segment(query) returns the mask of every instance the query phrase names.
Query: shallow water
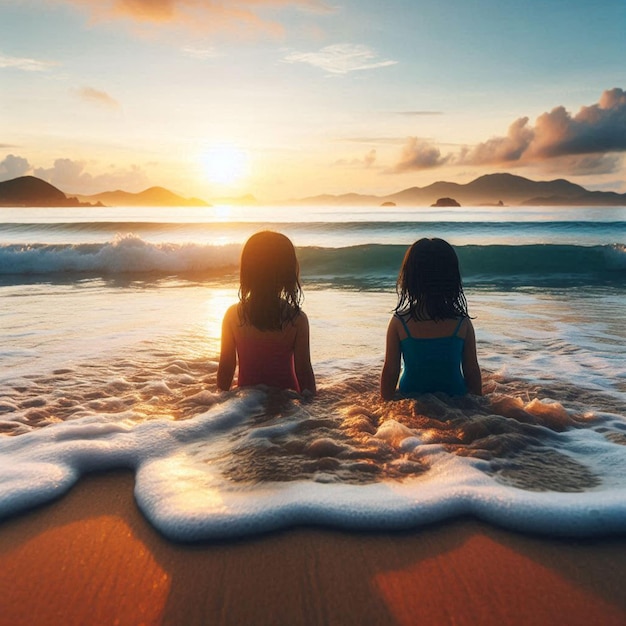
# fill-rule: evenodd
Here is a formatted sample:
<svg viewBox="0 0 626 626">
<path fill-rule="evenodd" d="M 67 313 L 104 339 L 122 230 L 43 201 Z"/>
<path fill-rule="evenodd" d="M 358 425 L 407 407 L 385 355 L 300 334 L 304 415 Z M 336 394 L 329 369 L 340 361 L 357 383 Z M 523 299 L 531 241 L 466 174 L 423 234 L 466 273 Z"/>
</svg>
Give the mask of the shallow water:
<svg viewBox="0 0 626 626">
<path fill-rule="evenodd" d="M 84 472 L 122 467 L 135 469 L 137 503 L 154 525 L 169 538 L 186 541 L 252 533 L 299 523 L 331 524 L 347 528 L 406 528 L 469 513 L 509 528 L 548 534 L 588 536 L 626 531 L 626 344 L 624 271 L 618 260 L 607 276 L 545 281 L 542 273 L 473 275 L 466 290 L 476 329 L 485 390 L 483 398 L 431 396 L 385 403 L 377 396 L 386 325 L 395 302 L 392 257 L 404 248 L 393 239 L 388 265 L 372 277 L 379 264 L 369 258 L 380 242 L 368 241 L 364 256 L 350 249 L 301 249 L 306 310 L 311 322 L 312 356 L 320 391 L 310 404 L 293 394 L 254 389 L 217 393 L 215 382 L 221 317 L 236 297 L 235 271 L 240 241 L 228 248 L 212 247 L 214 272 L 177 271 L 171 260 L 191 253 L 177 246 L 160 271 L 141 272 L 136 263 L 162 256 L 165 250 L 135 238 L 124 253 L 109 257 L 107 273 L 70 270 L 6 273 L 2 282 L 0 404 L 0 516 L 8 516 L 63 494 Z M 80 232 L 57 227 L 62 248 L 46 249 L 56 260 L 85 261 Z M 42 259 L 39 246 L 50 231 L 33 229 L 30 255 Z M 534 225 L 523 233 L 527 255 L 537 253 Z M 611 236 L 592 245 L 607 246 L 624 246 L 623 239 Z M 202 259 L 207 244 L 195 243 L 191 255 Z M 550 249 L 556 263 L 562 262 L 562 250 Z M 398 237 L 393 223 L 385 236 Z M 110 242 L 94 244 L 103 251 Z M 461 249 L 468 263 L 470 249 Z"/>
</svg>

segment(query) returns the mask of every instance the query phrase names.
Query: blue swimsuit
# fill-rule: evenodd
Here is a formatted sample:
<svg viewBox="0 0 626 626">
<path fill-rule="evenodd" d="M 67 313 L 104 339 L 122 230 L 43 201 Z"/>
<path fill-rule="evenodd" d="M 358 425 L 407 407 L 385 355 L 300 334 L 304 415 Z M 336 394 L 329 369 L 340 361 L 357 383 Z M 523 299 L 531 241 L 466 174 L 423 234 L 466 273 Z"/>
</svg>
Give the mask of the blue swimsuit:
<svg viewBox="0 0 626 626">
<path fill-rule="evenodd" d="M 404 364 L 403 370 L 399 383 L 399 390 L 405 394 L 412 394 L 442 392 L 452 395 L 463 395 L 467 393 L 467 388 L 462 372 L 462 361 L 464 345 L 464 339 L 458 336 L 458 332 L 465 319 L 460 319 L 452 335 L 438 338 L 416 338 L 411 336 L 407 325 L 403 318 L 398 316 L 408 336 L 399 342 Z"/>
</svg>

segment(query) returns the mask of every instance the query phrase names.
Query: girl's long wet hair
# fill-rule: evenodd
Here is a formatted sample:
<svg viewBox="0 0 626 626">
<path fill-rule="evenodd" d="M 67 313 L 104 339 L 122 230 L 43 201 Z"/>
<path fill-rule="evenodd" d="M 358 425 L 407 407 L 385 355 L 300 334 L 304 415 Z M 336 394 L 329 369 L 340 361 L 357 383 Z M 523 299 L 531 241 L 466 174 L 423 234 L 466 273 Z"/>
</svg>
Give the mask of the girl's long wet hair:
<svg viewBox="0 0 626 626">
<path fill-rule="evenodd" d="M 293 322 L 301 310 L 302 291 L 299 279 L 299 266 L 293 244 L 285 235 L 271 231 L 263 231 L 250 236 L 242 251 L 240 263 L 240 283 L 239 294 L 242 323 L 248 323 L 260 330 L 281 330 L 286 323 Z"/>
<path fill-rule="evenodd" d="M 394 310 L 396 314 L 407 316 L 418 321 L 429 320 L 439 321 L 452 318 L 468 317 L 467 302 L 464 294 L 457 256 L 452 246 L 442 239 L 434 238 L 424 238 L 415 242 L 406 252 L 399 274 L 396 286 L 398 297 L 398 303 Z"/>
</svg>

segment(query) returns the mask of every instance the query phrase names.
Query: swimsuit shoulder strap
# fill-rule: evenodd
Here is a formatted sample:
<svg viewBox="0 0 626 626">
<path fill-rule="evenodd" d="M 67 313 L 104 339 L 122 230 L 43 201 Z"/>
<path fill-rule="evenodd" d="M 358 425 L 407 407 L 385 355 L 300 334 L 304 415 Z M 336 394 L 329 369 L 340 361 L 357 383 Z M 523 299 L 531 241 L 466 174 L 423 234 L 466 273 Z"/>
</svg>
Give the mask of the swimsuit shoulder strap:
<svg viewBox="0 0 626 626">
<path fill-rule="evenodd" d="M 457 336 L 458 332 L 465 321 L 466 319 L 465 317 L 461 317 L 452 335 L 453 337 L 456 336 Z"/>
<path fill-rule="evenodd" d="M 400 321 L 401 322 L 404 329 L 407 334 L 407 337 L 411 337 L 411 334 L 407 325 L 403 317 L 398 314 L 395 314 L 395 315 Z"/>
</svg>

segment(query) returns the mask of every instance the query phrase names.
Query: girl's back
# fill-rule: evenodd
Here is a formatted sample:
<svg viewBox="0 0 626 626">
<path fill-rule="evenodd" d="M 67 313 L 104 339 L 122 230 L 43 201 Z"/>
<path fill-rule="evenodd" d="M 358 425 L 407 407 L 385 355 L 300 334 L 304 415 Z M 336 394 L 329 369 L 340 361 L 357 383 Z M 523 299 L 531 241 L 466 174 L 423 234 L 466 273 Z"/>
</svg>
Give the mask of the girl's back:
<svg viewBox="0 0 626 626">
<path fill-rule="evenodd" d="M 240 311 L 241 304 L 231 306 L 227 314 L 225 320 L 234 339 L 239 364 L 238 377 L 238 386 L 248 386 L 261 384 L 284 389 L 293 389 L 300 392 L 301 388 L 296 374 L 295 351 L 298 334 L 307 332 L 306 316 L 301 312 L 281 330 L 261 330 L 248 323 L 242 323 Z"/>
<path fill-rule="evenodd" d="M 407 250 L 399 274 L 397 284 L 398 302 L 387 330 L 385 360 L 381 377 L 381 395 L 385 400 L 393 399 L 399 378 L 399 390 L 405 394 L 437 392 L 459 395 L 469 392 L 481 394 L 481 375 L 477 360 L 474 329 L 469 317 L 456 254 L 451 245 L 440 239 L 420 239 Z"/>
<path fill-rule="evenodd" d="M 395 316 L 402 326 L 399 334 L 401 351 L 404 367 L 399 383 L 399 390 L 404 394 L 442 392 L 452 395 L 462 395 L 468 392 L 462 371 L 463 353 L 467 329 L 465 321 L 469 318 L 451 319 L 435 322 L 431 320 L 418 321 L 400 316 Z"/>
<path fill-rule="evenodd" d="M 261 384 L 282 389 L 293 389 L 299 392 L 315 392 L 315 380 L 310 359 L 309 332 L 308 319 L 301 310 L 300 303 L 302 295 L 299 280 L 299 269 L 294 247 L 290 240 L 282 234 L 269 231 L 264 231 L 251 236 L 241 252 L 239 303 L 230 307 L 224 317 L 222 327 L 222 341 L 217 380 L 218 388 L 228 390 L 231 386 L 237 364 L 239 365 L 238 386 L 247 386 Z"/>
</svg>

